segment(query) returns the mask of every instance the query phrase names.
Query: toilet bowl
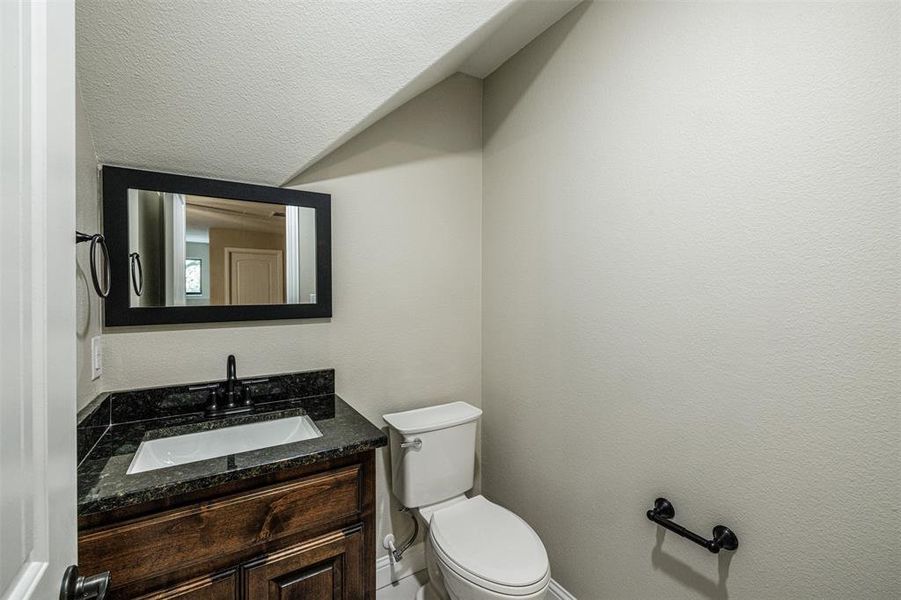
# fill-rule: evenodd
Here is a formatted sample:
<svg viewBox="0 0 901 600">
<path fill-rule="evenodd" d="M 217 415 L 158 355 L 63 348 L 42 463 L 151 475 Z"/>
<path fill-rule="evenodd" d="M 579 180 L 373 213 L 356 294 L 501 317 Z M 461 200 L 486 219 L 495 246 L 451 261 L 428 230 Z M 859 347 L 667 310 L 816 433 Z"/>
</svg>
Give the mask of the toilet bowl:
<svg viewBox="0 0 901 600">
<path fill-rule="evenodd" d="M 547 553 L 537 533 L 519 516 L 479 495 L 468 497 L 463 493 L 472 488 L 474 477 L 476 423 L 481 414 L 481 410 L 462 402 L 448 404 L 383 416 L 390 427 L 390 445 L 394 493 L 405 506 L 412 509 L 428 532 L 426 539 L 426 558 L 429 577 L 428 591 L 417 597 L 426 600 L 540 600 L 546 597 L 551 578 Z"/>
<path fill-rule="evenodd" d="M 441 581 L 451 600 L 478 600 L 516 598 L 522 600 L 539 600 L 545 597 L 550 581 L 550 572 L 547 554 L 539 536 L 522 519 L 510 511 L 478 495 L 433 513 L 428 531 L 427 550 L 441 574 Z"/>
</svg>

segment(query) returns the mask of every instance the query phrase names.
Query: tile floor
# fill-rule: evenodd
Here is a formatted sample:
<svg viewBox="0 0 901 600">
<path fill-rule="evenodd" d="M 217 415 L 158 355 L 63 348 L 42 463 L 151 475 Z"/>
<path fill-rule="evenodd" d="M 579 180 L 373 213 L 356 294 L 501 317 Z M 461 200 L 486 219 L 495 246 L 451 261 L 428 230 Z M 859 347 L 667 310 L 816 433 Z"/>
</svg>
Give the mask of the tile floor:
<svg viewBox="0 0 901 600">
<path fill-rule="evenodd" d="M 401 579 L 397 582 L 379 589 L 376 592 L 376 600 L 421 600 L 423 597 L 423 588 L 427 581 L 427 572 L 423 570 Z"/>
</svg>

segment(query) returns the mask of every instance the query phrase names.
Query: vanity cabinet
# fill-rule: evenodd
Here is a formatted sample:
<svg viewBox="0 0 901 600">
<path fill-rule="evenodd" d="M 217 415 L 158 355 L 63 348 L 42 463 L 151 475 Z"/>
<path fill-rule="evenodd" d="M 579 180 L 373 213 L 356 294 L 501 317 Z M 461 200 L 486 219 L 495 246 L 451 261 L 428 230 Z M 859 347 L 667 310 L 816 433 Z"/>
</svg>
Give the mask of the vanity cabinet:
<svg viewBox="0 0 901 600">
<path fill-rule="evenodd" d="M 79 564 L 86 572 L 111 571 L 110 599 L 255 600 L 280 600 L 299 598 L 307 600 L 374 599 L 375 573 L 374 506 L 374 450 L 359 454 L 273 473 L 259 479 L 246 479 L 182 497 L 174 496 L 152 506 L 130 508 L 129 512 L 83 519 L 79 536 Z"/>
<path fill-rule="evenodd" d="M 314 600 L 338 598 L 361 598 L 365 595 L 363 577 L 363 547 L 362 532 L 357 531 L 349 533 L 336 532 L 308 543 L 290 547 L 280 552 L 268 555 L 244 566 L 243 597 L 264 600 L 285 600 L 299 598 Z"/>
</svg>

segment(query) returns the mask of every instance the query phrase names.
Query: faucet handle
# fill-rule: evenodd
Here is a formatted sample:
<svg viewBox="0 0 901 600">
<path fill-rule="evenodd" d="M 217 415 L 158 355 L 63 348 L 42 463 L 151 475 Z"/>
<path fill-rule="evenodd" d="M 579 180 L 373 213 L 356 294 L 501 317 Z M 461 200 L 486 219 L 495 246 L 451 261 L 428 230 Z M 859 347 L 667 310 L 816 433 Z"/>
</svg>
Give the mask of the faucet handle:
<svg viewBox="0 0 901 600">
<path fill-rule="evenodd" d="M 210 383 L 212 384 L 207 384 L 191 386 L 188 387 L 188 391 L 191 392 L 208 390 L 209 392 L 207 405 L 204 409 L 208 412 L 217 410 L 218 406 L 217 403 L 220 393 L 220 384 L 216 383 Z"/>
<path fill-rule="evenodd" d="M 211 384 L 206 384 L 190 386 L 188 387 L 188 391 L 198 391 L 210 389 L 211 390 L 218 389 L 220 384 L 216 383 L 209 383 Z"/>
</svg>

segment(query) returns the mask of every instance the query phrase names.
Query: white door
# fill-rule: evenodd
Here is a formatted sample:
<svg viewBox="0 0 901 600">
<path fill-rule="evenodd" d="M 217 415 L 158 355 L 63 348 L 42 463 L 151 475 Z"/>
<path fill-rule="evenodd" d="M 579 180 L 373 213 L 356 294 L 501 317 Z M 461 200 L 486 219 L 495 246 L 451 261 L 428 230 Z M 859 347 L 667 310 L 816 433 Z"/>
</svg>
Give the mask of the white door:
<svg viewBox="0 0 901 600">
<path fill-rule="evenodd" d="M 54 600 L 58 597 L 64 569 L 76 561 L 75 428 L 75 242 L 74 7 L 71 0 L 0 0 L 0 229 L 0 599 Z"/>
<path fill-rule="evenodd" d="M 283 281 L 283 253 L 279 250 L 234 248 L 226 248 L 226 283 L 225 287 L 229 305 L 280 304 L 284 302 Z"/>
</svg>

